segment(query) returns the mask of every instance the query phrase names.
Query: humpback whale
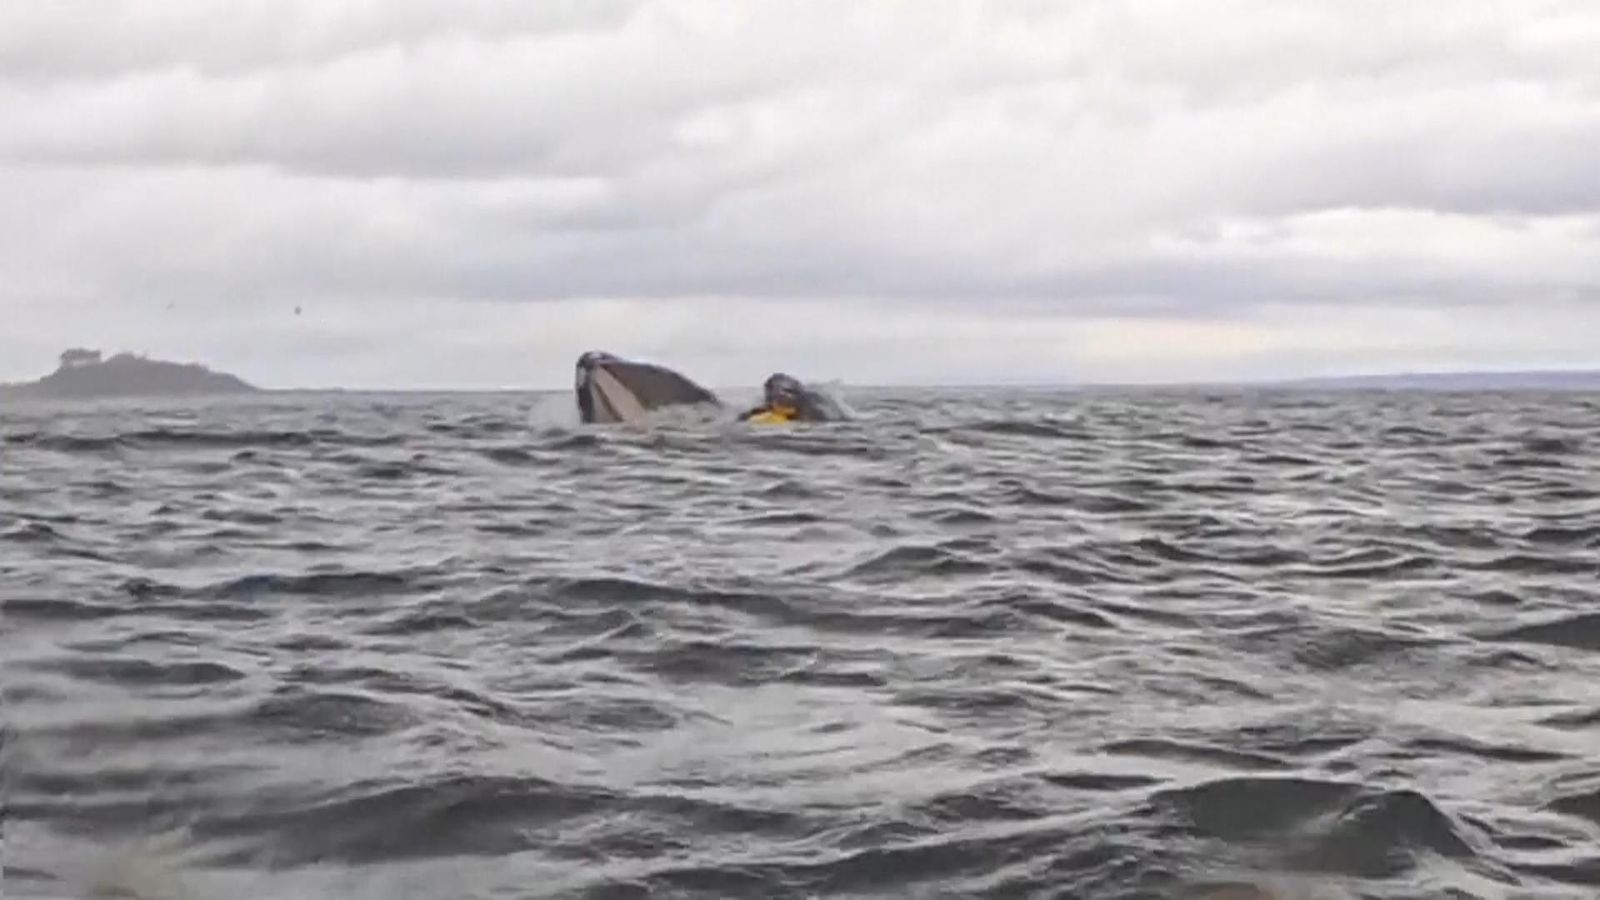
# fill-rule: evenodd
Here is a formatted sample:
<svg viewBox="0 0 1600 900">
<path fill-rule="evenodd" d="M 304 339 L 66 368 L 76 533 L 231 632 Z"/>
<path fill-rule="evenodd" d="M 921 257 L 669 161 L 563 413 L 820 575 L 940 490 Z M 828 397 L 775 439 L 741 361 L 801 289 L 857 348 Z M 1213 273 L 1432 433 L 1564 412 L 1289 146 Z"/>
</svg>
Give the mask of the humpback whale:
<svg viewBox="0 0 1600 900">
<path fill-rule="evenodd" d="M 575 394 L 581 421 L 585 423 L 636 423 L 651 411 L 667 406 L 704 404 L 721 409 L 722 403 L 713 393 L 678 372 L 657 364 L 623 359 L 603 351 L 587 351 L 580 356 L 575 366 Z"/>
<path fill-rule="evenodd" d="M 766 424 L 790 422 L 816 422 L 847 419 L 845 412 L 831 397 L 806 385 L 798 379 L 786 373 L 778 372 L 769 376 L 763 384 L 763 403 L 739 415 L 741 420 Z"/>
</svg>

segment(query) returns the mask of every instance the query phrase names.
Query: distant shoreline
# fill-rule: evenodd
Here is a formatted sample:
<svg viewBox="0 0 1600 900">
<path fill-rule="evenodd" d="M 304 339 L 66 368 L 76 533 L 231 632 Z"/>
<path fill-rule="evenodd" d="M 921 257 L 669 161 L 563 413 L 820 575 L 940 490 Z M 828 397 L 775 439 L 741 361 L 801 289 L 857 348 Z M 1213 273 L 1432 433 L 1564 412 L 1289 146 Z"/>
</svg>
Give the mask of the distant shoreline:
<svg viewBox="0 0 1600 900">
<path fill-rule="evenodd" d="M 1204 381 L 1117 385 L 1121 387 L 1143 387 L 1217 389 L 1340 390 L 1416 390 L 1449 391 L 1546 390 L 1558 389 L 1577 390 L 1600 390 L 1600 369 L 1586 370 L 1545 370 L 1377 373 L 1328 376 L 1305 376 L 1227 381 Z"/>
<path fill-rule="evenodd" d="M 74 400 L 286 396 L 315 394 L 424 395 L 559 395 L 569 389 L 558 387 L 443 388 L 415 387 L 274 387 L 253 385 L 236 376 L 195 363 L 180 363 L 121 353 L 103 360 L 96 350 L 70 350 L 63 353 L 60 366 L 53 373 L 31 382 L 0 383 L 0 399 Z M 951 383 L 850 383 L 847 388 L 896 392 L 934 390 L 1116 391 L 1388 391 L 1481 392 L 1519 390 L 1600 391 L 1600 369 L 1525 369 L 1402 372 L 1225 380 L 1119 382 L 1111 381 L 1039 381 Z M 749 386 L 718 387 L 719 392 L 735 392 Z"/>
<path fill-rule="evenodd" d="M 56 370 L 31 382 L 0 384 L 0 397 L 11 399 L 36 399 L 55 400 L 219 396 L 263 393 L 262 389 L 230 374 L 214 371 L 198 363 L 182 363 L 153 359 L 124 351 L 107 358 L 96 349 L 74 348 L 61 353 Z"/>
</svg>

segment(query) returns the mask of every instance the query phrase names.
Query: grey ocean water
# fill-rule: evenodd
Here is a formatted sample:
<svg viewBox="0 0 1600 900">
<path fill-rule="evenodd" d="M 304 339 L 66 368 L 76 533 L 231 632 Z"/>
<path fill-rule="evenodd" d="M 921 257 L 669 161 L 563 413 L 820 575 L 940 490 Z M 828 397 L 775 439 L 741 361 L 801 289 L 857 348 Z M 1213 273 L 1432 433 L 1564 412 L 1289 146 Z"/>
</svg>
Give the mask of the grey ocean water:
<svg viewBox="0 0 1600 900">
<path fill-rule="evenodd" d="M 678 421 L 647 431 L 574 427 L 568 396 L 268 395 L 243 401 L 9 408 L 0 413 L 0 600 L 3 604 L 6 897 L 364 898 L 615 897 L 1174 897 L 1241 880 L 1332 898 L 1595 898 L 1600 881 L 1600 397 L 1578 393 L 1044 392 L 847 393 L 860 422 L 794 430 Z"/>
</svg>

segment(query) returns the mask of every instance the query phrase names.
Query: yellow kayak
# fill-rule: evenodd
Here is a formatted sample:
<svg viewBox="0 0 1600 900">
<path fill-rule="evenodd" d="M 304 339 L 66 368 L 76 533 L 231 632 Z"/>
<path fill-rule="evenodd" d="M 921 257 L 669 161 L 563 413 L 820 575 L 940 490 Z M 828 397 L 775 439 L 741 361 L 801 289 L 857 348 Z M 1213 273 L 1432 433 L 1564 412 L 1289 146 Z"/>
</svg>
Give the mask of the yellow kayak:
<svg viewBox="0 0 1600 900">
<path fill-rule="evenodd" d="M 794 411 L 780 408 L 765 410 L 750 417 L 746 421 L 757 424 L 785 424 L 794 421 Z"/>
</svg>

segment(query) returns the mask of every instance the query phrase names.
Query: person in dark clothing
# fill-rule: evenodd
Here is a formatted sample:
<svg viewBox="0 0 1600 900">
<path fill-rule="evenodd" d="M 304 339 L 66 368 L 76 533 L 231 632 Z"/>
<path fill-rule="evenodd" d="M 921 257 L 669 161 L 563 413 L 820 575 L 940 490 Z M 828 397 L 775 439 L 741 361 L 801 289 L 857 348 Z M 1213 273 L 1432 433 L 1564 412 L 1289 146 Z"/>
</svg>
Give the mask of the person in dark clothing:
<svg viewBox="0 0 1600 900">
<path fill-rule="evenodd" d="M 797 378 L 781 372 L 769 376 L 763 384 L 763 403 L 739 415 L 740 420 L 768 424 L 798 421 L 825 421 L 831 418 L 812 394 Z"/>
</svg>

